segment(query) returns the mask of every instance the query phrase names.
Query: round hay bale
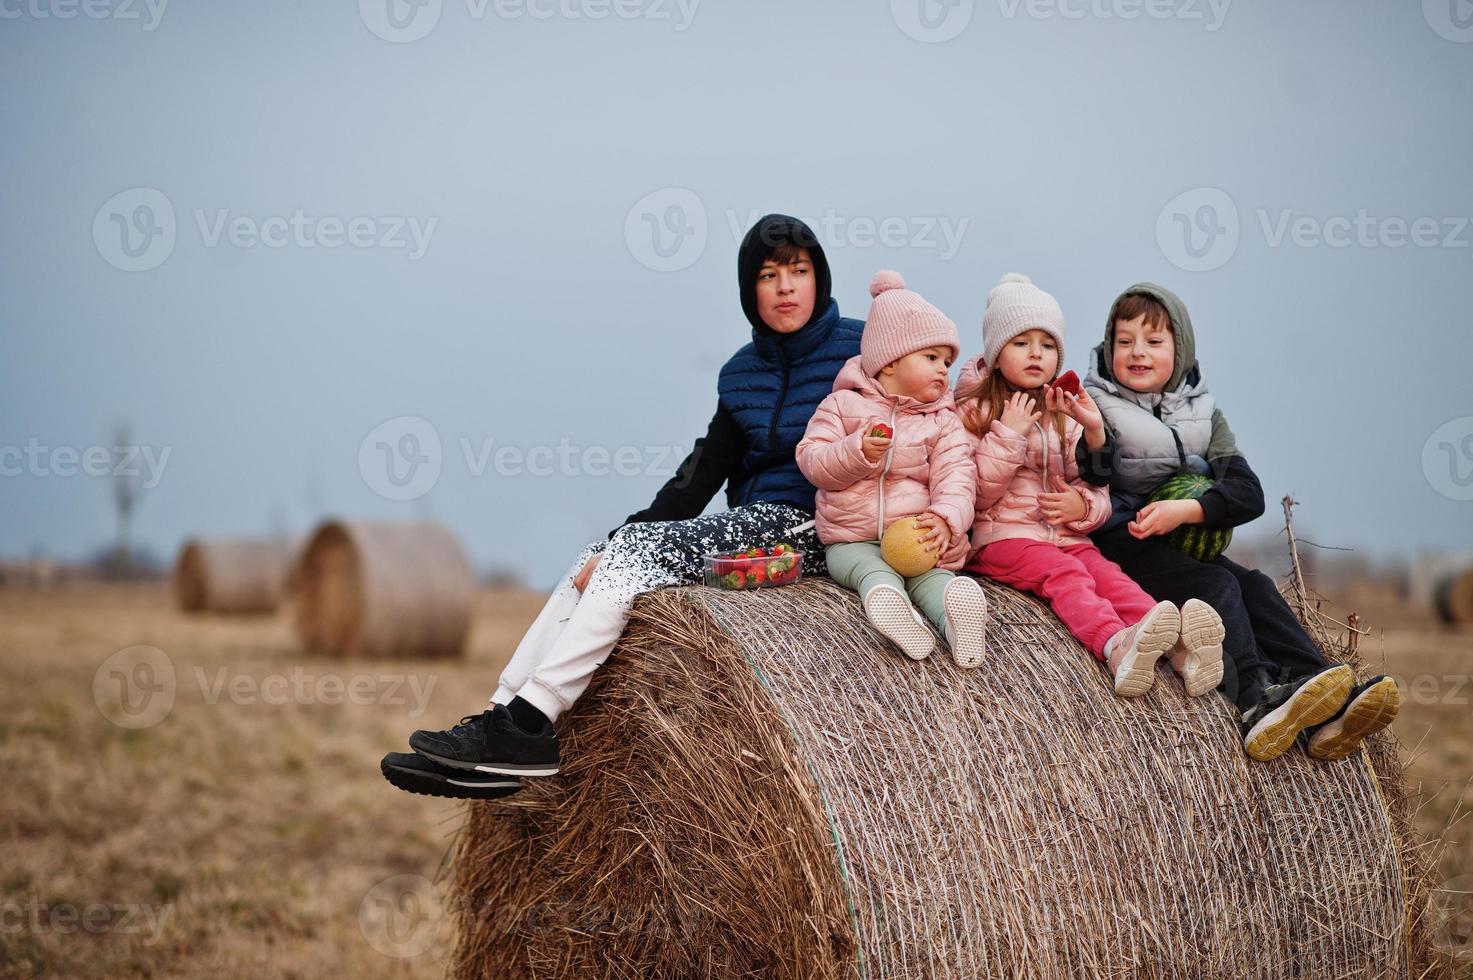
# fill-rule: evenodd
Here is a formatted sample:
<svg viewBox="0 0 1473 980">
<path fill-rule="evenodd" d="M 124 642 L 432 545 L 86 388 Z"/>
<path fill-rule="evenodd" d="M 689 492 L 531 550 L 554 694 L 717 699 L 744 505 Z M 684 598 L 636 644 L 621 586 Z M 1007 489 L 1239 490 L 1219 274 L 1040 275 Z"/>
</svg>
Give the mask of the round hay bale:
<svg viewBox="0 0 1473 980">
<path fill-rule="evenodd" d="M 1435 587 L 1435 605 L 1439 616 L 1443 622 L 1452 625 L 1466 625 L 1473 624 L 1473 568 L 1461 572 L 1447 575 Z"/>
<path fill-rule="evenodd" d="M 1160 685 L 1140 700 L 1115 698 L 1104 672 L 1039 602 L 1005 587 L 983 583 L 992 606 L 987 663 L 973 671 L 958 670 L 943 651 L 920 663 L 905 662 L 863 620 L 856 596 L 825 578 L 790 587 L 739 594 L 700 587 L 659 590 L 639 598 L 625 636 L 573 710 L 560 720 L 562 772 L 502 801 L 472 804 L 456 842 L 446 904 L 457 920 L 452 977 L 1075 978 L 1079 977 L 1302 978 L 1438 976 L 1429 928 L 1429 893 L 1390 736 L 1377 736 L 1368 753 L 1334 763 L 1313 762 L 1297 750 L 1270 764 L 1253 763 L 1242 751 L 1233 707 L 1221 695 L 1189 700 L 1163 662 Z"/>
<path fill-rule="evenodd" d="M 461 655 L 469 626 L 474 584 L 470 566 L 457 538 L 443 526 L 427 522 L 383 523 L 328 521 L 319 526 L 301 555 L 295 583 L 296 626 L 305 648 L 344 657 L 448 657 Z"/>
<path fill-rule="evenodd" d="M 237 614 L 274 612 L 282 597 L 293 550 L 290 540 L 279 539 L 197 538 L 186 541 L 179 554 L 173 578 L 176 601 L 182 611 Z"/>
</svg>

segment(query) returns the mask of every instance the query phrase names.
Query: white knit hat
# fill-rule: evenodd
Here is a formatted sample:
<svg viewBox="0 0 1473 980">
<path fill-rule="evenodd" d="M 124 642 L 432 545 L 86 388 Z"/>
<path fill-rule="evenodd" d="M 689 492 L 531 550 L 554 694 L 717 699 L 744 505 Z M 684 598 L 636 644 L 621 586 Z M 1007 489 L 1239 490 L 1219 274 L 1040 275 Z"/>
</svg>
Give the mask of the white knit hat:
<svg viewBox="0 0 1473 980">
<path fill-rule="evenodd" d="M 1051 295 L 1034 285 L 1028 276 L 1009 272 L 988 292 L 983 324 L 985 364 L 993 369 L 1001 351 L 1011 340 L 1030 329 L 1040 329 L 1050 334 L 1057 344 L 1059 368 L 1063 367 L 1065 323 L 1061 308 Z"/>
</svg>

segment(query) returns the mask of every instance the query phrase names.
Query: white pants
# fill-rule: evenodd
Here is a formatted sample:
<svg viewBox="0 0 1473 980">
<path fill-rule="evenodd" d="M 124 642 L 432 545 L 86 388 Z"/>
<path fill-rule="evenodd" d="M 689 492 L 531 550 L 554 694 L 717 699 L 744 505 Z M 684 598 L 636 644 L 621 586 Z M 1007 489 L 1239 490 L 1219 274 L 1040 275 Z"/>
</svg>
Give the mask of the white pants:
<svg viewBox="0 0 1473 980">
<path fill-rule="evenodd" d="M 505 704 L 518 695 L 554 720 L 578 699 L 621 636 L 636 596 L 656 588 L 700 582 L 703 576 L 703 555 L 787 540 L 804 552 L 804 574 L 825 574 L 824 552 L 805 510 L 785 504 L 763 502 L 685 521 L 632 524 L 620 529 L 609 541 L 589 543 L 580 553 L 526 633 L 500 677 L 492 703 Z M 594 554 L 603 555 L 581 596 L 573 584 L 573 577 Z"/>
</svg>

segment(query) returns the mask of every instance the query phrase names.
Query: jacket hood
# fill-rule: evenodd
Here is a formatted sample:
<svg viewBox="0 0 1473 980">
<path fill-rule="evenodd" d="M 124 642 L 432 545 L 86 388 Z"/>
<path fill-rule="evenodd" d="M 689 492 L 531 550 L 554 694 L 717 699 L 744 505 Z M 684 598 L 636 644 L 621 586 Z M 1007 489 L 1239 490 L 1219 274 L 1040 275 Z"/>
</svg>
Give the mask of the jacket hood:
<svg viewBox="0 0 1473 980">
<path fill-rule="evenodd" d="M 985 364 L 985 355 L 979 355 L 963 363 L 956 385 L 956 390 L 959 391 L 986 379 L 991 371 Z"/>
<path fill-rule="evenodd" d="M 772 330 L 759 316 L 755 294 L 756 279 L 762 265 L 778 246 L 791 244 L 808 250 L 814 266 L 816 292 L 812 316 L 801 332 L 824 314 L 830 304 L 831 294 L 831 279 L 829 265 L 822 247 L 813 231 L 801 220 L 792 216 L 774 213 L 762 217 L 749 229 L 740 246 L 738 256 L 738 278 L 742 308 L 753 328 L 754 338 L 783 336 Z"/>
<path fill-rule="evenodd" d="M 862 356 L 856 355 L 845 362 L 835 379 L 832 391 L 852 390 L 886 402 L 893 400 L 900 411 L 918 414 L 929 414 L 953 407 L 954 401 L 953 391 L 949 388 L 941 397 L 932 402 L 923 402 L 906 395 L 894 396 L 886 391 L 877 378 L 868 376 L 862 368 Z"/>
<path fill-rule="evenodd" d="M 1197 368 L 1194 330 L 1185 305 L 1176 294 L 1162 286 L 1147 281 L 1130 286 L 1112 303 L 1107 320 L 1104 345 L 1096 348 L 1096 352 L 1113 350 L 1116 312 L 1121 302 L 1131 295 L 1144 295 L 1159 301 L 1167 311 L 1174 336 L 1175 354 L 1173 372 L 1165 387 L 1165 392 L 1175 392 Z M 1098 373 L 1102 379 L 1115 382 L 1111 367 L 1112 358 L 1095 356 L 1092 373 Z"/>
</svg>

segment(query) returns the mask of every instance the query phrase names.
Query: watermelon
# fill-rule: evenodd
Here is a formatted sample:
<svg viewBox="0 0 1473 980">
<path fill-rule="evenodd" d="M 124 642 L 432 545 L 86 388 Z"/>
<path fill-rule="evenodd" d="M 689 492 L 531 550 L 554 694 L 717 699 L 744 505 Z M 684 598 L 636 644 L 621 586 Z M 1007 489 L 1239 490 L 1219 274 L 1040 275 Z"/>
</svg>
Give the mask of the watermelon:
<svg viewBox="0 0 1473 980">
<path fill-rule="evenodd" d="M 1232 536 L 1231 530 L 1214 528 L 1199 524 L 1183 524 L 1168 536 L 1168 544 L 1192 558 L 1205 562 L 1213 561 L 1228 547 Z M 1204 474 L 1179 474 L 1168 480 L 1149 497 L 1150 501 L 1199 499 L 1215 482 Z"/>
</svg>

